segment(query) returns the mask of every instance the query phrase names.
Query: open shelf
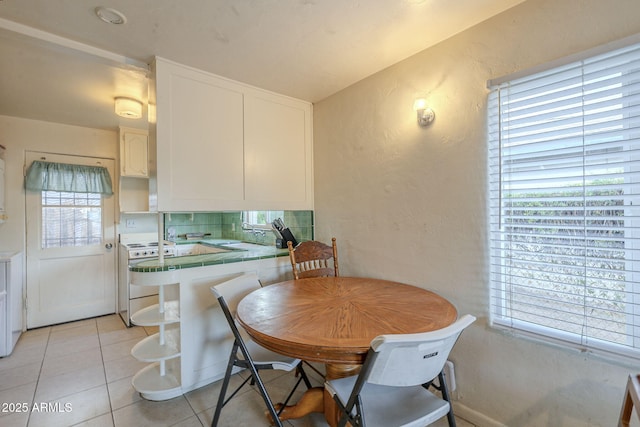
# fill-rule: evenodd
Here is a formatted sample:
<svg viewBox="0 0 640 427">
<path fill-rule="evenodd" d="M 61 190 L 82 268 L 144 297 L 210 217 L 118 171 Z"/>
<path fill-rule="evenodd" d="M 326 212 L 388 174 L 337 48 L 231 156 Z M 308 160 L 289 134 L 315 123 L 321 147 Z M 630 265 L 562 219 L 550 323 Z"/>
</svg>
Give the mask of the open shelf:
<svg viewBox="0 0 640 427">
<path fill-rule="evenodd" d="M 165 362 L 166 373 L 161 376 L 161 362 L 157 362 L 147 366 L 141 370 L 133 377 L 132 382 L 134 388 L 140 393 L 142 397 L 148 400 L 157 401 L 167 400 L 182 395 L 182 390 L 180 380 L 180 359 L 176 358 L 169 361 Z"/>
<path fill-rule="evenodd" d="M 173 329 L 165 332 L 165 341 L 164 345 L 160 344 L 161 333 L 157 333 L 146 338 L 139 342 L 132 348 L 131 353 L 137 360 L 145 362 L 152 362 L 171 359 L 180 356 L 180 338 L 179 329 Z"/>
<path fill-rule="evenodd" d="M 181 353 L 180 338 L 180 314 L 177 283 L 169 284 L 175 278 L 173 272 L 169 272 L 167 277 L 158 274 L 154 275 L 160 285 L 158 289 L 158 303 L 140 310 L 132 315 L 131 323 L 141 326 L 159 326 L 159 332 L 143 339 L 132 348 L 131 355 L 142 362 L 154 362 L 141 370 L 135 375 L 132 381 L 133 386 L 144 399 L 156 401 L 167 400 L 182 394 L 180 374 Z M 151 280 L 138 277 L 139 281 L 143 282 L 147 285 L 151 285 Z M 165 293 L 174 299 L 165 300 Z"/>
<path fill-rule="evenodd" d="M 131 317 L 131 322 L 136 325 L 141 326 L 157 326 L 163 324 L 165 325 L 180 322 L 179 309 L 179 301 L 168 301 L 164 303 L 164 314 L 159 312 L 160 304 L 155 304 L 145 308 L 135 313 Z"/>
</svg>

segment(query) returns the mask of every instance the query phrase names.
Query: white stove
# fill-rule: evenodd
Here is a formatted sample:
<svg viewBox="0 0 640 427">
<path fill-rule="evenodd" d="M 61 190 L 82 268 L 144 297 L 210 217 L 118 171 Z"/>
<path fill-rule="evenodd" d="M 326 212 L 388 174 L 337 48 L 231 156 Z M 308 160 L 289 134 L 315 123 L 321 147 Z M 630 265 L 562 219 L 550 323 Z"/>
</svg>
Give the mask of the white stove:
<svg viewBox="0 0 640 427">
<path fill-rule="evenodd" d="M 158 291 L 157 287 L 130 286 L 129 281 L 129 267 L 146 260 L 158 257 L 159 244 L 158 243 L 158 234 L 154 233 L 131 233 L 127 234 L 120 234 L 119 266 L 118 283 L 118 312 L 127 326 L 131 325 L 130 318 L 132 314 L 141 309 L 158 302 Z M 163 241 L 163 250 L 164 256 L 176 256 L 176 251 L 175 244 L 171 242 Z"/>
<path fill-rule="evenodd" d="M 158 242 L 138 243 L 134 243 L 124 244 L 128 251 L 128 260 L 139 259 L 144 259 L 149 258 L 158 257 Z M 163 247 L 163 252 L 165 256 L 174 256 L 176 252 L 175 244 L 164 242 Z"/>
</svg>

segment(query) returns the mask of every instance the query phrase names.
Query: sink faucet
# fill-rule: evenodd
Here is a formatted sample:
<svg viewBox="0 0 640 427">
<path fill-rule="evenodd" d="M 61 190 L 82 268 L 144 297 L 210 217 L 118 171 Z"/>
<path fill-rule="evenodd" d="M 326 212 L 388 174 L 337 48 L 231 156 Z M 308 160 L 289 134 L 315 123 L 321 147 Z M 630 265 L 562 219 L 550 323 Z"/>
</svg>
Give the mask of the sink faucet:
<svg viewBox="0 0 640 427">
<path fill-rule="evenodd" d="M 242 222 L 242 229 L 246 232 L 250 233 L 257 237 L 258 236 L 265 237 L 266 235 L 266 230 L 262 229 L 257 229 L 250 224 L 246 222 Z"/>
</svg>

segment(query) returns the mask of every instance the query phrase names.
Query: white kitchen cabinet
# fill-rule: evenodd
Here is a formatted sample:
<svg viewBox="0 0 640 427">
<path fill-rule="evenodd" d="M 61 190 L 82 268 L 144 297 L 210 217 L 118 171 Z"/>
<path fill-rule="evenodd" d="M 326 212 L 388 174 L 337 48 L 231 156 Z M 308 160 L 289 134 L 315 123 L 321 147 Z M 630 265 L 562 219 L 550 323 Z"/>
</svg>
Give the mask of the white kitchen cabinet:
<svg viewBox="0 0 640 427">
<path fill-rule="evenodd" d="M 4 222 L 6 218 L 5 207 L 5 166 L 4 153 L 5 149 L 4 146 L 0 145 L 0 223 Z"/>
<path fill-rule="evenodd" d="M 245 190 L 246 202 L 251 205 L 245 209 L 258 210 L 313 210 L 312 152 L 311 117 L 311 107 L 309 103 L 273 94 L 256 91 L 246 91 L 244 98 L 244 118 Z"/>
<path fill-rule="evenodd" d="M 120 127 L 120 162 L 119 199 L 120 212 L 144 212 L 149 210 L 149 188 L 148 133 L 146 130 Z"/>
<path fill-rule="evenodd" d="M 151 160 L 156 162 L 150 177 L 150 209 L 165 212 L 226 210 L 241 204 L 244 198 L 243 183 L 243 94 L 236 85 L 214 77 L 206 73 L 157 58 L 155 62 L 155 84 L 152 84 L 150 102 L 155 106 L 156 120 L 151 120 Z"/>
<path fill-rule="evenodd" d="M 140 129 L 126 128 L 120 127 L 120 154 L 121 176 L 126 177 L 148 178 L 149 174 L 148 165 L 148 132 Z"/>
<path fill-rule="evenodd" d="M 150 103 L 155 115 L 150 122 L 150 210 L 161 212 L 231 210 L 299 210 L 313 208 L 311 104 L 246 85 L 162 59 L 157 57 L 152 68 L 152 83 L 150 89 Z"/>
<path fill-rule="evenodd" d="M 11 354 L 20 336 L 23 331 L 24 319 L 23 283 L 22 278 L 23 270 L 23 256 L 21 252 L 14 253 L 4 252 L 0 252 L 0 358 Z"/>
</svg>

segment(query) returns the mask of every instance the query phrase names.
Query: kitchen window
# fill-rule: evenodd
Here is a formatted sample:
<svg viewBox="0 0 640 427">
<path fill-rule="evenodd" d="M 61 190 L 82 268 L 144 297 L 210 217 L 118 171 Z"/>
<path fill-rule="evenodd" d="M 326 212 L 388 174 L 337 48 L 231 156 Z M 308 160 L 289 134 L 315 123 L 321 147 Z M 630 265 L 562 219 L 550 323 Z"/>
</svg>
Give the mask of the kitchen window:
<svg viewBox="0 0 640 427">
<path fill-rule="evenodd" d="M 526 76 L 490 83 L 488 130 L 489 141 L 491 322 L 494 326 L 590 351 L 640 358 L 640 45 L 632 45 Z"/>
<path fill-rule="evenodd" d="M 271 229 L 271 223 L 275 220 L 284 216 L 284 211 L 242 211 L 242 217 L 243 227 L 249 227 L 252 229 Z"/>
</svg>

